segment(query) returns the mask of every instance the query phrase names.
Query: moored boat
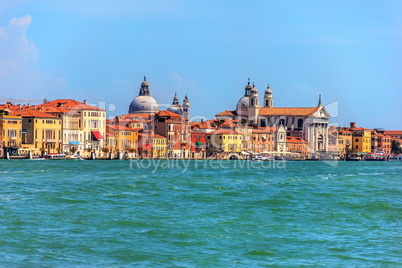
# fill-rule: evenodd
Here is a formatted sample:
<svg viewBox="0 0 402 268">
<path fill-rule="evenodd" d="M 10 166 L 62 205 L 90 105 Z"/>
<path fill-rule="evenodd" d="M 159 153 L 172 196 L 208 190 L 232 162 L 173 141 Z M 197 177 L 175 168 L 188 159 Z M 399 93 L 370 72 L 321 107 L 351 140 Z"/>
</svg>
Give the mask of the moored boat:
<svg viewBox="0 0 402 268">
<path fill-rule="evenodd" d="M 402 161 L 402 155 L 395 155 L 397 156 L 393 156 L 389 158 L 389 161 Z"/>
<path fill-rule="evenodd" d="M 43 157 L 46 159 L 57 160 L 66 159 L 66 155 L 64 154 L 60 154 L 56 153 L 54 154 L 48 154 Z"/>
</svg>

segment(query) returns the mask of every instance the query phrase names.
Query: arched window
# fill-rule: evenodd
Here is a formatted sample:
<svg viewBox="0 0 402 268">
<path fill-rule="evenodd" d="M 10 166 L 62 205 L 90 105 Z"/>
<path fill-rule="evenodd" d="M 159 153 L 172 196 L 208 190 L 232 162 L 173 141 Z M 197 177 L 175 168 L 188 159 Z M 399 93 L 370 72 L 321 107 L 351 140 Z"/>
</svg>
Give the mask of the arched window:
<svg viewBox="0 0 402 268">
<path fill-rule="evenodd" d="M 263 119 L 261 119 L 260 122 L 261 127 L 266 127 L 266 121 Z"/>
<path fill-rule="evenodd" d="M 255 105 L 254 104 L 254 99 L 251 99 L 251 106 Z"/>
<path fill-rule="evenodd" d="M 279 124 L 280 125 L 285 125 L 285 120 L 284 119 L 280 119 Z"/>
</svg>

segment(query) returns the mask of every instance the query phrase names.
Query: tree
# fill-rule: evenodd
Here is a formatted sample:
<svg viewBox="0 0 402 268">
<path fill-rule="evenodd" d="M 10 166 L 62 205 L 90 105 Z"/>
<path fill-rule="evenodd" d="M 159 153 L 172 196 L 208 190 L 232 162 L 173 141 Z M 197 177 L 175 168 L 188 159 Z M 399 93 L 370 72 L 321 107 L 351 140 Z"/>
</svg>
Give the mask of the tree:
<svg viewBox="0 0 402 268">
<path fill-rule="evenodd" d="M 391 146 L 391 153 L 396 154 L 400 154 L 402 153 L 402 149 L 401 148 L 400 143 L 399 141 L 395 139 L 395 140 L 392 141 Z"/>
<path fill-rule="evenodd" d="M 70 148 L 70 152 L 73 154 L 75 154 L 76 151 L 77 153 L 77 148 L 73 146 L 73 147 Z"/>
</svg>

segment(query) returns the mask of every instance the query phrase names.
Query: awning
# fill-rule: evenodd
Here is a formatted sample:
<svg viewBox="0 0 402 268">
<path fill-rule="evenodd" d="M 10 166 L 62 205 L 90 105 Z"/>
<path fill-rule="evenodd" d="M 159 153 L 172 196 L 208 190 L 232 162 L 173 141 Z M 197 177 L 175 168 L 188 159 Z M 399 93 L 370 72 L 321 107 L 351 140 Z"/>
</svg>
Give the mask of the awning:
<svg viewBox="0 0 402 268">
<path fill-rule="evenodd" d="M 197 140 L 196 145 L 203 146 L 202 142 L 198 141 Z"/>
<path fill-rule="evenodd" d="M 78 145 L 81 143 L 78 141 L 70 141 L 70 143 L 68 144 L 73 145 Z"/>
<path fill-rule="evenodd" d="M 92 133 L 96 140 L 100 140 L 103 139 L 104 141 L 104 139 L 100 132 L 98 131 L 92 131 Z"/>
</svg>

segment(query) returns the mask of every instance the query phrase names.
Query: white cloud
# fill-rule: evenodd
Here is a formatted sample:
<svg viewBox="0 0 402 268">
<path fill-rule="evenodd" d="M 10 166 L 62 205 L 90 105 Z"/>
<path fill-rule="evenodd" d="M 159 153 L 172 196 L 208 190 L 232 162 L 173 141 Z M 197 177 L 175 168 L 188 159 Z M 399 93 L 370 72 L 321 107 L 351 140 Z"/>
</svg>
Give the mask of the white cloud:
<svg viewBox="0 0 402 268">
<path fill-rule="evenodd" d="M 1 97 L 16 98 L 41 98 L 50 94 L 56 90 L 64 90 L 68 88 L 68 83 L 66 79 L 62 77 L 55 77 L 35 68 L 36 64 L 32 64 L 38 60 L 38 52 L 34 43 L 26 38 L 27 32 L 33 20 L 29 14 L 23 17 L 10 19 L 8 25 L 4 26 L 0 26 L 0 81 Z"/>
<path fill-rule="evenodd" d="M 31 16 L 29 15 L 24 16 L 26 17 L 17 18 L 19 19 L 15 18 L 10 19 L 10 25 L 14 26 L 23 27 L 27 27 L 31 24 L 32 20 Z"/>
</svg>

